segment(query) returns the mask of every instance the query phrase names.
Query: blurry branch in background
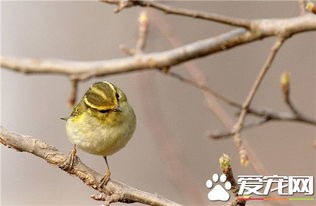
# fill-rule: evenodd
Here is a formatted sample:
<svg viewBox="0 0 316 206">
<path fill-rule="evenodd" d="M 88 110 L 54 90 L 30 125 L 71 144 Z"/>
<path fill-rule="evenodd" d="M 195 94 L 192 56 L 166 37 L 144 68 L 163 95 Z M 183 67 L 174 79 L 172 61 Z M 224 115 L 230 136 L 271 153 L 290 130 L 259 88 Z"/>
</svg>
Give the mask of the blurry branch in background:
<svg viewBox="0 0 316 206">
<path fill-rule="evenodd" d="M 72 79 L 70 80 L 71 84 L 71 90 L 70 95 L 68 101 L 68 105 L 69 107 L 73 107 L 75 105 L 77 98 L 78 90 L 78 86 L 79 80 L 77 79 Z"/>
<path fill-rule="evenodd" d="M 186 202 L 186 205 L 192 205 L 196 204 L 201 205 L 205 204 L 202 197 L 202 194 L 193 178 L 193 174 L 190 174 L 189 169 L 184 163 L 183 156 L 180 149 L 175 141 L 175 139 L 171 138 L 166 127 L 163 123 L 161 116 L 160 107 L 159 103 L 155 100 L 149 104 L 145 98 L 141 102 L 145 103 L 142 107 L 144 112 L 147 124 L 155 139 L 159 152 L 167 166 L 166 168 L 167 174 L 170 180 L 181 194 Z M 141 11 L 138 21 L 138 36 L 135 49 L 131 49 L 124 45 L 119 47 L 128 55 L 133 56 L 143 54 L 149 30 L 149 23 L 150 21 L 146 11 Z M 147 96 L 147 93 L 154 93 L 154 86 L 150 77 L 148 74 L 140 73 L 139 76 L 140 79 L 139 84 L 143 97 Z M 177 170 L 177 173 L 173 172 Z"/>
<path fill-rule="evenodd" d="M 203 86 L 200 88 L 207 104 L 207 108 L 219 119 L 228 130 L 231 130 L 233 126 L 233 121 L 229 114 L 225 110 L 222 106 L 218 103 L 217 98 L 224 100 L 226 103 L 242 108 L 242 106 L 218 93 L 206 86 L 207 84 L 207 78 L 200 68 L 193 62 L 189 62 L 184 64 L 184 66 L 192 77 L 196 82 L 185 78 L 182 76 L 169 70 L 170 71 L 161 73 L 165 74 L 196 87 Z M 172 28 L 165 19 L 163 15 L 160 15 L 155 12 L 151 12 L 151 16 L 153 17 L 153 22 L 164 36 L 166 37 L 170 44 L 174 47 L 178 47 L 182 45 L 181 41 L 177 35 L 173 31 L 172 33 Z M 251 158 L 252 165 L 255 170 L 258 174 L 262 174 L 269 175 L 270 173 L 266 170 L 261 162 L 249 145 L 245 140 L 244 143 Z M 280 204 L 277 202 L 272 201 L 269 203 L 276 204 Z"/>
<path fill-rule="evenodd" d="M 131 56 L 136 56 L 142 54 L 144 49 L 146 45 L 148 35 L 149 23 L 149 19 L 146 11 L 145 10 L 141 12 L 138 18 L 138 36 L 135 49 L 131 49 L 124 45 L 120 45 L 120 49 L 128 55 Z"/>
<path fill-rule="evenodd" d="M 146 192 L 139 190 L 119 182 L 115 181 L 111 179 L 102 189 L 98 188 L 97 186 L 102 177 L 103 176 L 87 166 L 77 157 L 73 168 L 69 171 L 63 170 L 66 172 L 81 179 L 85 184 L 103 194 L 105 195 L 93 195 L 92 198 L 106 201 L 105 202 L 105 205 L 115 202 L 130 203 L 137 202 L 149 205 L 166 206 L 180 206 L 180 204 L 175 203 L 159 195 Z M 20 152 L 27 152 L 39 157 L 44 160 L 51 165 L 59 167 L 64 163 L 67 158 L 67 155 L 61 153 L 54 147 L 50 145 L 39 139 L 34 139 L 32 136 L 22 135 L 9 131 L 2 127 L 0 127 L 0 143 L 10 148 L 12 148 Z M 105 199 L 101 198 L 105 196 Z"/>
<path fill-rule="evenodd" d="M 306 12 L 305 4 L 305 0 L 297 0 L 298 2 L 299 9 L 300 11 L 300 15 L 304 15 Z"/>
<path fill-rule="evenodd" d="M 152 76 L 147 73 L 139 73 L 139 87 L 142 92 L 143 101 L 142 109 L 144 114 L 146 114 L 145 119 L 145 126 L 149 129 L 154 140 L 156 144 L 155 145 L 158 149 L 160 157 L 161 156 L 163 168 L 166 172 L 167 176 L 172 184 L 177 190 L 185 202 L 185 205 L 205 205 L 209 204 L 204 201 L 202 190 L 196 179 L 192 173 L 191 169 L 185 160 L 185 154 L 183 153 L 183 149 L 175 137 L 177 135 L 173 135 L 168 128 L 169 125 L 166 125 L 163 120 L 163 116 L 161 112 L 161 107 L 159 104 L 159 99 L 155 99 L 148 104 L 147 96 L 153 93 L 157 92 L 156 87 L 152 82 Z"/>
<path fill-rule="evenodd" d="M 135 49 L 131 49 L 124 45 L 120 45 L 120 49 L 128 55 L 131 56 L 136 56 L 142 54 L 144 49 L 146 45 L 148 35 L 149 23 L 149 19 L 147 14 L 145 10 L 141 12 L 138 18 L 138 36 Z"/>
</svg>

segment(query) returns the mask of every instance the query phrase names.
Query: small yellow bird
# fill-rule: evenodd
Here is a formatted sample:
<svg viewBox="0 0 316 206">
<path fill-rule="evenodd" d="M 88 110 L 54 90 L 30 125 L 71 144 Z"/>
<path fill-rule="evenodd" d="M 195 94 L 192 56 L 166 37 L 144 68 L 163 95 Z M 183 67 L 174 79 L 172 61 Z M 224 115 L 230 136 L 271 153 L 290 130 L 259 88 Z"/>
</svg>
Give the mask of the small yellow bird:
<svg viewBox="0 0 316 206">
<path fill-rule="evenodd" d="M 103 156 L 106 162 L 107 168 L 104 176 L 100 182 L 98 187 L 102 187 L 108 182 L 111 175 L 107 159 L 107 156 L 111 155 L 124 147 L 133 135 L 136 125 L 136 118 L 133 109 L 129 104 L 123 91 L 111 83 L 105 81 L 101 81 L 93 84 L 74 108 L 69 118 L 66 118 L 66 131 L 69 139 L 74 145 L 74 147 L 68 158 L 61 167 L 64 169 L 71 169 L 74 163 L 76 152 L 76 146 L 89 153 Z"/>
</svg>

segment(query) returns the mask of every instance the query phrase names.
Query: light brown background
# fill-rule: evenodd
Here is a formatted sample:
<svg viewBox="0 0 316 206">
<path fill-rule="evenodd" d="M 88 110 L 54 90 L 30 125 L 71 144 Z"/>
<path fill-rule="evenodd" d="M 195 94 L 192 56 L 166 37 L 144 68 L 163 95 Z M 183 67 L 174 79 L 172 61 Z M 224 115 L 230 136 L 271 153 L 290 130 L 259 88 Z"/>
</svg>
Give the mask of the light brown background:
<svg viewBox="0 0 316 206">
<path fill-rule="evenodd" d="M 200 91 L 187 85 L 153 71 L 144 71 L 140 73 L 123 74 L 96 79 L 80 84 L 80 96 L 96 80 L 108 80 L 120 86 L 126 93 L 137 114 L 138 122 L 136 133 L 126 148 L 109 158 L 113 178 L 150 192 L 156 192 L 180 203 L 186 203 L 182 194 L 167 176 L 168 167 L 161 148 L 150 129 L 149 112 L 144 112 L 144 105 L 154 103 L 160 105 L 160 113 L 152 111 L 167 129 L 166 137 L 175 141 L 182 152 L 182 159 L 206 203 L 208 191 L 205 187 L 205 182 L 214 172 L 220 172 L 217 159 L 224 153 L 231 155 L 235 174 L 255 174 L 252 169 L 239 166 L 237 153 L 231 139 L 218 141 L 208 140 L 205 136 L 206 131 L 223 128 L 219 121 L 207 110 Z M 114 7 L 106 4 L 93 2 L 2 2 L 1 17 L 1 54 L 26 57 L 59 58 L 77 60 L 96 60 L 116 58 L 125 56 L 117 47 L 121 44 L 134 45 L 137 34 L 137 17 L 140 10 L 135 8 L 125 10 L 117 15 L 112 12 Z M 11 130 L 43 139 L 66 153 L 71 149 L 71 144 L 67 141 L 63 122 L 58 118 L 69 115 L 70 109 L 65 105 L 70 91 L 70 83 L 65 77 L 48 75 L 24 75 L 1 69 L 1 125 Z M 95 191 L 83 185 L 81 181 L 66 174 L 31 155 L 17 152 L 1 146 L 1 205 L 100 205 L 88 197 Z M 279 76 L 284 70 L 292 73 L 292 96 L 295 103 L 304 113 L 315 116 L 315 31 L 295 36 L 288 40 L 281 50 L 256 97 L 254 103 L 258 107 L 270 108 L 286 111 L 279 88 Z M 257 154 L 271 174 L 286 175 L 315 175 L 315 151 L 312 146 L 312 142 L 315 138 L 315 128 L 295 123 L 280 123 L 276 122 L 245 132 L 243 137 L 248 139 Z M 243 101 L 273 42 L 270 38 L 201 59 L 195 61 L 207 75 L 209 86 L 236 100 Z M 179 2 L 169 3 L 173 5 L 244 18 L 288 17 L 298 15 L 297 2 Z M 170 15 L 166 17 L 176 34 L 186 43 L 210 37 L 233 28 L 215 23 Z M 161 51 L 172 48 L 156 27 L 151 27 L 148 44 L 146 51 Z M 80 151 L 79 155 L 81 159 L 94 169 L 103 173 L 105 166 L 103 159 Z M 144 91 L 141 83 L 145 77 L 149 79 L 154 92 Z M 187 75 L 182 64 L 172 69 L 177 72 Z M 296 202 L 292 205 L 311 205 L 311 202 Z"/>
</svg>

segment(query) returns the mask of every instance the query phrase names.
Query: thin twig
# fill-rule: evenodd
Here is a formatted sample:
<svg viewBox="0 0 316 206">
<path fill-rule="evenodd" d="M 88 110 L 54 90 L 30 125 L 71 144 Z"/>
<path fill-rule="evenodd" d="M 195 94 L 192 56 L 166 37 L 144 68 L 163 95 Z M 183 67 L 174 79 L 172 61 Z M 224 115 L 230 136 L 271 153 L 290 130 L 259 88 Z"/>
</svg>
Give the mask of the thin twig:
<svg viewBox="0 0 316 206">
<path fill-rule="evenodd" d="M 259 126 L 272 120 L 276 121 L 297 122 L 307 124 L 314 126 L 316 126 L 316 119 L 309 117 L 296 110 L 297 114 L 294 113 L 278 112 L 266 109 L 258 109 L 250 106 L 247 113 L 261 118 L 258 122 L 243 126 L 248 129 L 257 126 Z M 239 103 L 219 93 L 207 86 L 186 78 L 181 75 L 171 71 L 167 72 L 161 72 L 162 74 L 170 76 L 183 82 L 191 85 L 194 87 L 201 89 L 217 98 L 221 100 L 229 105 L 238 109 L 242 109 L 242 105 Z M 214 132 L 214 136 L 213 134 L 209 135 L 215 138 L 213 139 L 218 139 L 224 137 L 229 137 L 234 134 L 231 132 Z"/>
<path fill-rule="evenodd" d="M 238 119 L 236 123 L 233 128 L 232 132 L 234 133 L 234 140 L 235 144 L 239 151 L 240 155 L 240 160 L 242 164 L 248 164 L 248 159 L 245 148 L 244 147 L 241 138 L 241 131 L 244 125 L 244 122 L 247 114 L 249 110 L 250 105 L 258 89 L 266 74 L 270 68 L 274 59 L 275 59 L 277 53 L 281 47 L 285 39 L 284 37 L 279 37 L 281 38 L 277 38 L 277 39 L 272 47 L 267 59 L 264 64 L 259 73 L 245 101 L 244 101 L 242 109 Z"/>
<path fill-rule="evenodd" d="M 305 4 L 305 0 L 297 0 L 298 2 L 299 9 L 300 13 L 300 15 L 304 15 L 306 12 Z"/>
<path fill-rule="evenodd" d="M 234 135 L 234 133 L 230 131 L 215 131 L 208 135 L 209 138 L 215 139 L 219 139 L 226 138 L 230 137 Z M 272 119 L 266 118 L 262 118 L 257 121 L 246 124 L 244 126 L 241 131 L 242 131 L 256 127 L 257 127 L 266 123 L 270 121 Z"/>
<path fill-rule="evenodd" d="M 171 14 L 190 17 L 217 22 L 229 25 L 247 28 L 248 29 L 250 29 L 251 25 L 251 21 L 234 17 L 234 18 L 217 14 L 206 13 L 204 12 L 191 10 L 187 9 L 177 8 L 173 8 L 169 6 L 159 3 L 151 1 L 136 0 L 130 1 L 122 8 L 122 0 L 101 0 L 101 2 L 109 3 L 112 4 L 116 4 L 119 8 L 115 11 L 120 11 L 124 8 L 133 7 L 131 6 L 150 7 L 164 12 L 167 14 Z"/>
<path fill-rule="evenodd" d="M 75 105 L 77 98 L 78 90 L 78 86 L 79 80 L 77 79 L 72 79 L 70 80 L 71 84 L 71 90 L 70 95 L 68 101 L 68 105 L 69 107 L 73 107 Z"/>
<path fill-rule="evenodd" d="M 229 105 L 237 108 L 241 108 L 242 106 L 238 103 L 219 93 L 215 91 L 209 87 L 203 84 L 201 84 L 199 83 L 184 77 L 181 75 L 171 71 L 169 72 L 161 72 L 164 74 L 170 76 L 188 84 L 189 84 L 197 88 L 201 89 L 210 94 L 211 94 L 217 98 L 223 101 Z"/>
<path fill-rule="evenodd" d="M 94 189 L 102 193 L 107 194 L 114 197 L 109 199 L 113 202 L 121 202 L 126 203 L 137 202 L 149 205 L 164 206 L 180 206 L 179 204 L 169 200 L 161 196 L 156 194 L 152 194 L 139 190 L 117 181 L 111 180 L 101 189 L 97 187 L 98 183 L 103 176 L 92 169 L 88 167 L 77 157 L 73 168 L 69 171 L 63 170 L 66 172 L 82 180 L 85 184 Z M 26 135 L 22 135 L 9 131 L 2 127 L 0 127 L 0 143 L 10 148 L 13 148 L 21 152 L 27 152 L 39 157 L 44 160 L 48 163 L 54 166 L 58 166 L 62 165 L 67 158 L 67 155 L 61 153 L 54 147 L 48 144 L 41 140 Z"/>
<path fill-rule="evenodd" d="M 149 24 L 149 19 L 145 10 L 140 13 L 138 21 L 139 22 L 138 31 L 138 38 L 136 44 L 136 49 L 138 53 L 144 52 L 143 51 L 146 45 L 148 33 L 149 29 L 148 30 Z"/>
</svg>

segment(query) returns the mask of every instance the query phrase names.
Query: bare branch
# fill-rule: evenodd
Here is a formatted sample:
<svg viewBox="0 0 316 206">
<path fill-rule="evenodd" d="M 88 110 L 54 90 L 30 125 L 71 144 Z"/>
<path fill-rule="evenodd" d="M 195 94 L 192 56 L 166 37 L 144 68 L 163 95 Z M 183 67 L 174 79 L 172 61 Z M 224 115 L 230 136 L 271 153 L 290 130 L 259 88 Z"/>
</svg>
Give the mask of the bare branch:
<svg viewBox="0 0 316 206">
<path fill-rule="evenodd" d="M 156 2 L 137 0 L 101 0 L 104 2 L 118 5 L 117 11 L 133 6 L 150 7 L 167 13 L 213 21 L 235 26 L 242 27 L 220 35 L 166 51 L 142 54 L 147 38 L 147 23 L 139 26 L 139 37 L 135 50 L 124 48 L 132 57 L 111 60 L 88 62 L 55 61 L 34 59 L 18 59 L 7 57 L 1 57 L 0 62 L 1 67 L 18 72 L 38 74 L 55 74 L 69 76 L 72 80 L 72 89 L 69 104 L 73 105 L 76 100 L 78 81 L 85 80 L 93 77 L 157 68 L 168 68 L 194 59 L 199 58 L 244 44 L 272 36 L 278 37 L 269 55 L 245 101 L 242 105 L 229 99 L 207 87 L 202 81 L 196 82 L 186 79 L 175 73 L 170 72 L 166 74 L 197 87 L 208 93 L 241 110 L 238 120 L 231 133 L 222 134 L 217 138 L 234 135 L 234 140 L 238 148 L 243 162 L 247 161 L 246 150 L 240 137 L 241 130 L 264 124 L 270 120 L 295 121 L 316 125 L 316 120 L 302 115 L 293 105 L 288 94 L 285 94 L 285 102 L 291 110 L 292 114 L 272 112 L 267 110 L 259 110 L 249 107 L 264 77 L 283 42 L 287 38 L 298 33 L 316 30 L 316 16 L 309 13 L 298 17 L 285 19 L 270 19 L 250 20 L 238 19 L 215 14 L 211 14 L 184 9 L 173 8 Z M 79 177 L 84 183 L 101 192 L 101 194 L 92 196 L 93 199 L 105 201 L 106 206 L 116 201 L 127 203 L 138 202 L 150 205 L 178 205 L 178 204 L 159 196 L 141 191 L 118 182 L 111 180 L 104 189 L 97 189 L 96 185 L 101 175 L 84 165 L 78 158 L 74 168 L 69 173 Z M 40 140 L 34 139 L 28 136 L 16 134 L 0 127 L 0 143 L 21 151 L 29 152 L 45 160 L 49 163 L 58 166 L 65 161 L 66 156 L 53 147 Z M 245 120 L 248 113 L 260 117 L 259 122 L 244 125 Z M 218 114 L 228 129 L 231 119 L 226 117 L 224 112 Z M 301 11 L 305 13 L 304 0 L 299 0 L 301 7 Z M 210 105 L 211 111 L 222 110 Z M 315 6 L 310 7 L 310 11 L 315 13 Z"/>
<path fill-rule="evenodd" d="M 305 4 L 305 0 L 297 0 L 298 2 L 299 9 L 300 11 L 300 15 L 304 15 L 306 13 Z"/>
<path fill-rule="evenodd" d="M 72 79 L 71 81 L 70 79 L 71 85 L 71 90 L 70 95 L 68 101 L 68 105 L 69 107 L 73 107 L 75 105 L 77 98 L 78 90 L 78 86 L 79 80 L 77 79 Z"/>
<path fill-rule="evenodd" d="M 290 113 L 282 112 L 278 112 L 266 109 L 261 110 L 253 108 L 249 108 L 248 113 L 249 114 L 257 116 L 259 116 L 273 120 L 285 121 L 292 122 L 298 122 L 311 125 L 314 126 L 316 126 L 316 119 L 302 114 L 297 115 Z"/>
<path fill-rule="evenodd" d="M 173 8 L 166 5 L 151 1 L 135 0 L 132 1 L 130 1 L 129 0 L 127 4 L 125 4 L 124 8 L 133 7 L 131 6 L 150 7 L 164 12 L 167 14 L 171 14 L 190 17 L 217 22 L 229 25 L 247 28 L 250 28 L 251 25 L 249 20 L 234 18 L 217 14 L 205 13 L 204 12 L 185 9 L 179 8 Z M 116 10 L 116 12 L 120 11 L 123 9 L 121 5 L 122 5 L 122 0 L 101 0 L 101 2 L 109 3 L 111 4 L 115 4 L 119 7 Z"/>
<path fill-rule="evenodd" d="M 230 32 L 215 37 L 200 41 L 181 47 L 163 52 L 153 53 L 118 59 L 108 60 L 95 62 L 61 61 L 55 61 L 32 59 L 19 59 L 7 57 L 2 57 L 0 61 L 1 67 L 15 71 L 29 74 L 32 73 L 38 74 L 42 73 L 51 74 L 58 74 L 70 76 L 80 79 L 86 79 L 97 76 L 101 76 L 141 70 L 146 69 L 160 68 L 173 66 L 192 59 L 204 56 L 211 52 L 211 53 L 222 50 L 228 44 L 232 41 L 240 41 L 238 38 L 246 34 L 244 29 L 237 29 Z"/>
<path fill-rule="evenodd" d="M 231 130 L 233 123 L 232 119 L 230 116 L 223 108 L 218 102 L 216 98 L 213 95 L 202 90 L 203 95 L 207 103 L 207 106 L 210 111 L 215 114 L 215 115 L 224 125 L 227 129 Z M 160 15 L 155 15 L 155 22 L 157 26 L 160 30 L 167 38 L 170 43 L 175 47 L 176 47 L 182 44 L 180 39 L 173 33 L 171 28 L 166 20 Z M 184 65 L 189 73 L 197 83 L 199 85 L 206 85 L 206 78 L 204 74 L 200 68 L 193 62 L 189 62 Z M 244 141 L 244 145 L 245 145 L 249 154 L 250 160 L 251 158 L 252 165 L 256 172 L 260 174 L 269 174 L 269 172 L 264 168 L 263 164 L 254 152 L 249 144 L 247 144 L 247 141 Z"/>
<path fill-rule="evenodd" d="M 103 189 L 98 189 L 97 185 L 103 176 L 87 166 L 78 158 L 74 165 L 74 168 L 70 171 L 64 171 L 81 179 L 85 184 L 102 193 L 110 195 L 109 201 L 114 202 L 121 202 L 126 203 L 137 202 L 149 205 L 164 206 L 180 206 L 180 204 L 176 203 L 156 194 L 151 194 L 134 188 L 127 185 L 111 179 Z M 57 150 L 54 146 L 49 145 L 43 141 L 26 135 L 22 135 L 9 131 L 2 127 L 0 127 L 0 143 L 10 148 L 13 148 L 21 152 L 27 152 L 39 157 L 44 160 L 48 163 L 54 166 L 60 166 L 68 157 Z"/>
<path fill-rule="evenodd" d="M 216 139 L 220 139 L 230 137 L 234 135 L 234 133 L 230 131 L 215 131 L 208 135 L 209 138 Z M 242 131 L 256 127 L 257 127 L 266 123 L 272 119 L 264 118 L 258 121 L 252 122 L 244 125 L 244 126 L 241 131 Z"/>
<path fill-rule="evenodd" d="M 264 119 L 281 121 L 296 122 L 298 122 L 313 125 L 311 126 L 316 126 L 316 119 L 304 115 L 296 109 L 297 113 L 297 114 L 288 113 L 284 112 L 280 112 L 274 111 L 270 109 L 260 109 L 249 106 L 248 110 L 248 114 L 250 114 L 258 117 L 263 118 L 263 119 L 259 121 L 266 121 Z M 189 84 L 206 92 L 221 100 L 229 105 L 238 109 L 242 109 L 242 104 L 230 99 L 227 97 L 219 93 L 207 86 L 186 78 L 176 73 L 171 71 L 166 73 L 162 72 L 164 74 L 179 80 L 185 83 Z M 229 132 L 229 134 L 233 134 L 232 132 Z M 255 123 L 253 126 L 257 125 Z M 225 134 L 228 134 L 226 131 Z"/>
<path fill-rule="evenodd" d="M 207 92 L 203 92 L 204 97 L 207 102 L 208 107 L 223 123 L 229 130 L 231 130 L 232 124 L 232 119 L 221 107 L 217 102 L 213 95 Z M 180 46 L 181 42 L 177 36 L 177 35 L 173 33 L 171 28 L 168 23 L 163 17 L 159 15 L 155 15 L 154 22 L 162 33 L 162 34 L 166 36 L 169 42 L 175 47 Z M 203 73 L 193 61 L 188 63 L 184 64 L 185 67 L 190 74 L 195 80 L 196 82 L 189 80 L 189 82 L 197 85 L 198 88 L 201 85 L 206 86 L 206 79 Z M 265 168 L 260 160 L 251 148 L 249 144 L 244 140 L 244 144 L 246 148 L 253 167 L 258 174 L 271 175 Z M 282 202 L 277 202 L 271 201 L 272 205 L 278 204 L 282 205 Z M 263 112 L 258 115 L 265 115 Z M 178 78 L 174 77 L 180 80 L 182 79 L 182 77 Z M 169 72 L 165 74 L 172 73 L 173 72 L 169 71 Z M 238 108 L 242 108 L 241 104 Z M 154 12 L 151 13 L 155 14 Z"/>
<path fill-rule="evenodd" d="M 241 163 L 247 165 L 248 163 L 248 159 L 245 148 L 243 146 L 240 133 L 244 125 L 244 122 L 249 109 L 249 107 L 257 91 L 267 72 L 270 68 L 274 59 L 275 58 L 277 53 L 283 44 L 283 43 L 285 39 L 283 38 L 278 38 L 275 42 L 271 49 L 271 51 L 268 56 L 268 57 L 260 71 L 250 91 L 246 99 L 243 104 L 242 110 L 239 116 L 238 120 L 234 126 L 233 130 L 234 136 L 234 141 L 238 150 L 239 150 Z"/>
<path fill-rule="evenodd" d="M 101 76 L 156 68 L 166 68 L 177 65 L 184 62 L 222 51 L 247 43 L 271 36 L 290 36 L 302 32 L 316 30 L 316 16 L 312 14 L 305 14 L 307 15 L 286 19 L 265 19 L 252 22 L 252 30 L 250 31 L 240 28 L 228 32 L 208 39 L 202 40 L 180 47 L 162 52 L 151 53 L 144 55 L 139 55 L 136 57 L 131 57 L 116 59 L 101 61 L 80 62 L 76 61 L 66 61 L 60 60 L 58 61 L 34 59 L 20 59 L 2 56 L 0 60 L 0 66 L 4 68 L 19 72 L 31 74 L 56 74 L 70 76 L 82 80 L 88 79 L 97 76 Z"/>
<path fill-rule="evenodd" d="M 161 72 L 164 74 L 170 76 L 179 80 L 185 83 L 189 84 L 194 87 L 198 88 L 205 91 L 206 92 L 213 95 L 215 97 L 223 101 L 229 105 L 234 107 L 241 108 L 242 106 L 238 103 L 230 99 L 215 91 L 209 87 L 203 84 L 201 84 L 192 80 L 186 78 L 182 76 L 181 75 L 171 71 L 166 73 L 165 72 Z"/>
<path fill-rule="evenodd" d="M 136 45 L 136 49 L 140 54 L 143 51 L 146 45 L 147 37 L 148 35 L 149 19 L 147 14 L 146 11 L 142 11 L 139 16 L 138 23 L 139 23 L 138 30 L 138 37 Z"/>
</svg>

